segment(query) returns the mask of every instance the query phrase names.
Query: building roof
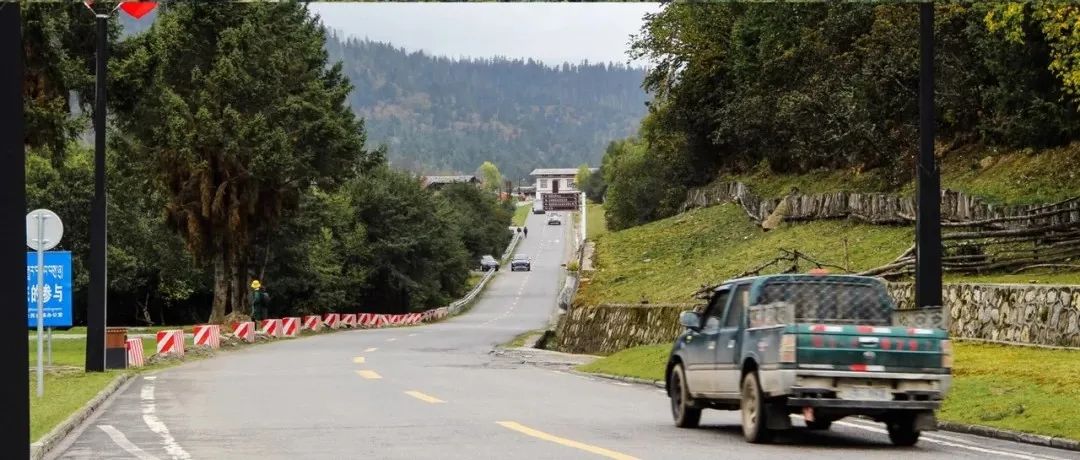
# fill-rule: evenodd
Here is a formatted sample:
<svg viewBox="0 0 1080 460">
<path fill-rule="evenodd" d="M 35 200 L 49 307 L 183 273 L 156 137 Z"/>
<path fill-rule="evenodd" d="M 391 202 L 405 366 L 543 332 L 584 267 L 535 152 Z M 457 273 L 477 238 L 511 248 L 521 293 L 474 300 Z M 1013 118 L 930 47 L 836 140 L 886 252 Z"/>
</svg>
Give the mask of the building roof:
<svg viewBox="0 0 1080 460">
<path fill-rule="evenodd" d="M 479 181 L 474 175 L 453 175 L 449 176 L 424 176 L 423 179 L 425 186 L 435 184 L 445 184 L 460 183 L 477 182 Z"/>
<path fill-rule="evenodd" d="M 529 174 L 532 176 L 550 175 L 565 176 L 574 176 L 578 173 L 578 168 L 539 168 L 534 170 Z M 590 172 L 595 172 L 599 170 L 599 168 L 589 168 Z"/>
</svg>

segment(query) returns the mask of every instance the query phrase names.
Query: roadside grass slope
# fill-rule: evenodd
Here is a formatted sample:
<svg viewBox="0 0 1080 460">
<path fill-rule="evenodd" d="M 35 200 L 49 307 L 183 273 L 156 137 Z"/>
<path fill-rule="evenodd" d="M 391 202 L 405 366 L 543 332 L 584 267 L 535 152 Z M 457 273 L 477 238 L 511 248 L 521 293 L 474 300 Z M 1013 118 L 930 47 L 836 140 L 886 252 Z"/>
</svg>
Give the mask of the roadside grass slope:
<svg viewBox="0 0 1080 460">
<path fill-rule="evenodd" d="M 943 188 L 961 191 L 979 197 L 988 203 L 1001 204 L 1018 204 L 1049 203 L 1080 196 L 1080 147 L 1080 142 L 1066 146 L 1038 151 L 999 149 L 977 145 L 967 146 L 947 153 L 940 161 Z M 777 174 L 763 164 L 748 173 L 721 176 L 721 181 L 740 181 L 749 185 L 758 196 L 773 198 L 782 196 L 794 187 L 805 193 L 818 193 L 839 191 L 864 192 L 892 192 L 913 195 L 915 190 L 914 181 L 898 186 L 890 185 L 880 171 L 822 170 L 797 175 Z"/>
<path fill-rule="evenodd" d="M 939 415 L 942 420 L 980 425 L 1080 440 L 1080 412 L 1066 408 L 1080 407 L 1080 351 L 1046 349 L 965 342 L 954 343 L 955 360 L 953 386 Z M 662 381 L 667 357 L 672 344 L 658 344 L 629 348 L 579 367 L 580 371 Z"/>
<path fill-rule="evenodd" d="M 795 249 L 820 262 L 845 266 L 845 239 L 847 243 L 847 263 L 852 270 L 868 269 L 889 262 L 909 247 L 913 237 L 913 228 L 876 226 L 841 220 L 788 224 L 769 232 L 763 232 L 750 221 L 741 208 L 733 204 L 724 204 L 689 212 L 634 228 L 603 234 L 596 238 L 595 272 L 583 281 L 575 303 L 582 304 L 651 302 L 687 302 L 701 285 L 717 283 L 775 258 L 782 249 Z M 810 270 L 811 265 L 802 263 L 799 269 Z"/>
</svg>

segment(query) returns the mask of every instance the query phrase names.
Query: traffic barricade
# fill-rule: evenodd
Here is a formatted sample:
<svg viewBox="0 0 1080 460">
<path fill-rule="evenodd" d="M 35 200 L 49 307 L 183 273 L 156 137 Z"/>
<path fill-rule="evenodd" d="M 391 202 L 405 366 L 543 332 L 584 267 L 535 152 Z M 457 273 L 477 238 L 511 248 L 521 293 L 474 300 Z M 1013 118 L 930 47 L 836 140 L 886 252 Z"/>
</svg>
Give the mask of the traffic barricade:
<svg viewBox="0 0 1080 460">
<path fill-rule="evenodd" d="M 194 328 L 194 345 L 207 347 L 215 349 L 220 347 L 220 325 L 196 325 Z"/>
<path fill-rule="evenodd" d="M 172 354 L 183 357 L 185 353 L 184 342 L 184 334 L 182 330 L 177 329 L 175 330 L 165 330 L 157 332 L 156 337 L 157 342 L 156 351 L 158 355 L 165 355 Z"/>
</svg>

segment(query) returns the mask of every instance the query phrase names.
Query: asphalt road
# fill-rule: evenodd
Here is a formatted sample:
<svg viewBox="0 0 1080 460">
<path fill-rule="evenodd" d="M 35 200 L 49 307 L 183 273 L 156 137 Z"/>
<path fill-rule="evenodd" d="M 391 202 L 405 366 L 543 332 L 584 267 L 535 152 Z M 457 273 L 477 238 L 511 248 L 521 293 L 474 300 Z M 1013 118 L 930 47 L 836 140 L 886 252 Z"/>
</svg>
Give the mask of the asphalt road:
<svg viewBox="0 0 1080 460">
<path fill-rule="evenodd" d="M 717 458 L 760 459 L 852 459 L 1007 458 L 1026 460 L 1080 458 L 1077 453 L 944 432 L 928 433 L 915 448 L 891 447 L 881 425 L 849 419 L 825 433 L 797 429 L 781 435 L 773 445 L 751 445 L 742 441 L 736 412 L 707 411 L 701 429 L 683 430 L 671 425 L 667 396 L 655 388 L 572 374 L 568 370 L 576 357 L 539 351 L 493 350 L 519 333 L 544 327 L 550 320 L 563 273 L 560 265 L 566 256 L 569 227 L 545 226 L 541 216 L 529 216 L 530 236 L 518 250 L 534 257 L 533 272 L 501 271 L 469 313 L 437 324 L 407 328 L 349 331 L 252 347 L 136 379 L 59 449 L 60 459 L 259 459 L 276 458 L 346 459 L 361 458 L 398 459 L 710 459 Z"/>
</svg>

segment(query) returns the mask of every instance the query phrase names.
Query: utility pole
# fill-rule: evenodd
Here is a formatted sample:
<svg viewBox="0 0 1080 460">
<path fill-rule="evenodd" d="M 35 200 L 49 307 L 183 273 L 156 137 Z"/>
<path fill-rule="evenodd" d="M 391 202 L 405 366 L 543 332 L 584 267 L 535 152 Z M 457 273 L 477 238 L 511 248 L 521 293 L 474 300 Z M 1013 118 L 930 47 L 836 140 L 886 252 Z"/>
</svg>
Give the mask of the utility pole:
<svg viewBox="0 0 1080 460">
<path fill-rule="evenodd" d="M 0 356 L 0 405 L 4 412 L 5 423 L 0 432 L 0 450 L 7 458 L 30 458 L 30 445 L 29 365 L 24 358 L 28 355 L 28 341 L 22 338 L 27 333 L 26 266 L 26 228 L 24 224 L 26 211 L 23 85 L 23 74 L 20 2 L 1 2 L 0 7 L 0 71 L 0 136 L 0 223 L 0 289 L 0 304 L 6 307 L 0 309 Z"/>
<path fill-rule="evenodd" d="M 917 189 L 918 211 L 916 222 L 916 253 L 915 294 L 917 308 L 942 306 L 942 248 L 940 214 L 940 176 L 934 153 L 935 123 L 934 90 L 934 4 L 930 2 L 919 3 L 920 26 L 919 37 L 920 44 L 919 123 L 919 156 L 917 170 Z"/>
<path fill-rule="evenodd" d="M 109 14 L 95 12 L 96 30 L 96 93 L 93 120 L 95 135 L 94 174 L 94 196 L 91 209 L 90 230 L 90 259 L 89 294 L 87 312 L 87 325 L 85 371 L 90 372 L 101 372 L 105 370 L 105 340 L 107 309 L 107 230 L 106 191 L 106 90 L 107 68 L 107 30 Z"/>
</svg>

